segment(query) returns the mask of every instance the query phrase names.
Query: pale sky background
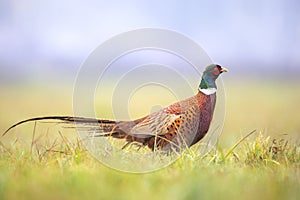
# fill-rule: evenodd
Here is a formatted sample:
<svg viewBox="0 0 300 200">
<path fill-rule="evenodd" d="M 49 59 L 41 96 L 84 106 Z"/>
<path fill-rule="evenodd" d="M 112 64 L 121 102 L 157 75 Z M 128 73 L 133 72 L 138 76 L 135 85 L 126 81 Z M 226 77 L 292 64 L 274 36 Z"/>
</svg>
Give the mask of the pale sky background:
<svg viewBox="0 0 300 200">
<path fill-rule="evenodd" d="M 0 2 L 0 79 L 2 83 L 20 82 L 28 80 L 44 80 L 50 77 L 60 80 L 65 80 L 67 76 L 71 80 L 75 79 L 76 74 L 81 64 L 93 49 L 111 37 L 122 32 L 144 27 L 169 29 L 183 33 L 200 44 L 214 61 L 231 69 L 232 74 L 243 76 L 250 74 L 262 77 L 280 76 L 284 77 L 299 76 L 300 68 L 300 1 L 294 0 L 280 0 L 276 1 L 266 0 L 240 1 L 196 1 L 143 1 L 139 0 L 133 1 L 78 1 L 70 0 L 64 1 L 54 0 L 50 1 L 28 0 L 5 0 Z"/>
</svg>

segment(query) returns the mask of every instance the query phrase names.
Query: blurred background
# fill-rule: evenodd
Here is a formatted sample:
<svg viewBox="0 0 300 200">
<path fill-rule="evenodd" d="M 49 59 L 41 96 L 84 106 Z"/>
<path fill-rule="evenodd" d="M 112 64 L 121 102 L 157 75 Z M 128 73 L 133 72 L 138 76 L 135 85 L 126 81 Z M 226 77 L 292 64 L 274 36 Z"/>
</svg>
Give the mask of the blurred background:
<svg viewBox="0 0 300 200">
<path fill-rule="evenodd" d="M 225 145 L 230 145 L 235 142 L 237 138 L 255 129 L 271 135 L 278 135 L 287 134 L 293 138 L 299 138 L 300 126 L 299 120 L 300 84 L 299 78 L 300 68 L 300 2 L 296 0 L 280 1 L 262 1 L 258 0 L 237 2 L 232 0 L 226 1 L 158 1 L 84 1 L 43 1 L 31 0 L 23 1 L 9 0 L 0 2 L 0 88 L 1 92 L 0 107 L 0 131 L 4 131 L 8 126 L 17 121 L 25 118 L 43 115 L 72 115 L 72 100 L 73 84 L 81 64 L 98 45 L 115 35 L 129 30 L 148 27 L 174 30 L 189 37 L 201 45 L 214 62 L 230 69 L 230 73 L 223 76 L 226 94 L 226 117 L 224 129 L 220 142 Z"/>
</svg>

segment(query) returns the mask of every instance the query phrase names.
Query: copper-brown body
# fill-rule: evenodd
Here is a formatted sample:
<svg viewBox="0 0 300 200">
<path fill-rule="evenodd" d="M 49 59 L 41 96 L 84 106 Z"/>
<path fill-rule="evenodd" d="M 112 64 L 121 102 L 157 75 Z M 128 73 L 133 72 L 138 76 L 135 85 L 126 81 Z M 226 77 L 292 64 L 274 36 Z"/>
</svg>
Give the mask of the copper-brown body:
<svg viewBox="0 0 300 200">
<path fill-rule="evenodd" d="M 123 138 L 129 143 L 136 142 L 142 145 L 148 146 L 150 149 L 169 150 L 174 149 L 178 151 L 191 146 L 203 138 L 208 131 L 213 115 L 216 99 L 216 94 L 206 95 L 199 91 L 198 94 L 190 98 L 173 104 L 147 116 L 133 121 L 118 121 L 116 122 L 110 121 L 110 123 L 104 122 L 100 122 L 100 130 L 106 133 L 98 136 L 111 136 L 115 138 Z"/>
</svg>

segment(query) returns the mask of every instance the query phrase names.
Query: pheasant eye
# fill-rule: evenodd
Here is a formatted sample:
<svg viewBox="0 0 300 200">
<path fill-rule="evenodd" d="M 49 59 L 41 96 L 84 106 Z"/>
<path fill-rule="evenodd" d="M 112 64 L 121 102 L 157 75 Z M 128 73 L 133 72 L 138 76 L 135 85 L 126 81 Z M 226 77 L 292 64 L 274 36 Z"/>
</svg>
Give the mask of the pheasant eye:
<svg viewBox="0 0 300 200">
<path fill-rule="evenodd" d="M 214 75 L 219 75 L 220 71 L 219 71 L 218 67 L 215 67 L 213 70 Z"/>
</svg>

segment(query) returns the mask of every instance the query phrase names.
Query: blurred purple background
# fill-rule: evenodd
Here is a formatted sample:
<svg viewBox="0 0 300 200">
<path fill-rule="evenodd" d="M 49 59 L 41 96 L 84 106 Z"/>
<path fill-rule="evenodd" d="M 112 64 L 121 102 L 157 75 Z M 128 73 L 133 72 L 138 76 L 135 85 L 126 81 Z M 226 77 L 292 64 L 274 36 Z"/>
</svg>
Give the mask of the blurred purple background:
<svg viewBox="0 0 300 200">
<path fill-rule="evenodd" d="M 262 1 L 258 0 L 250 1 L 212 1 L 201 2 L 197 1 L 183 1 L 179 2 L 171 1 L 84 1 L 47 1 L 29 0 L 25 1 L 9 0 L 0 2 L 0 84 L 5 84 L 53 80 L 74 80 L 81 64 L 93 49 L 106 40 L 117 34 L 134 29 L 148 27 L 170 29 L 184 34 L 196 41 L 205 49 L 213 61 L 229 68 L 231 72 L 230 76 L 241 77 L 247 76 L 268 77 L 297 78 L 300 71 L 300 2 L 296 0 Z"/>
</svg>

